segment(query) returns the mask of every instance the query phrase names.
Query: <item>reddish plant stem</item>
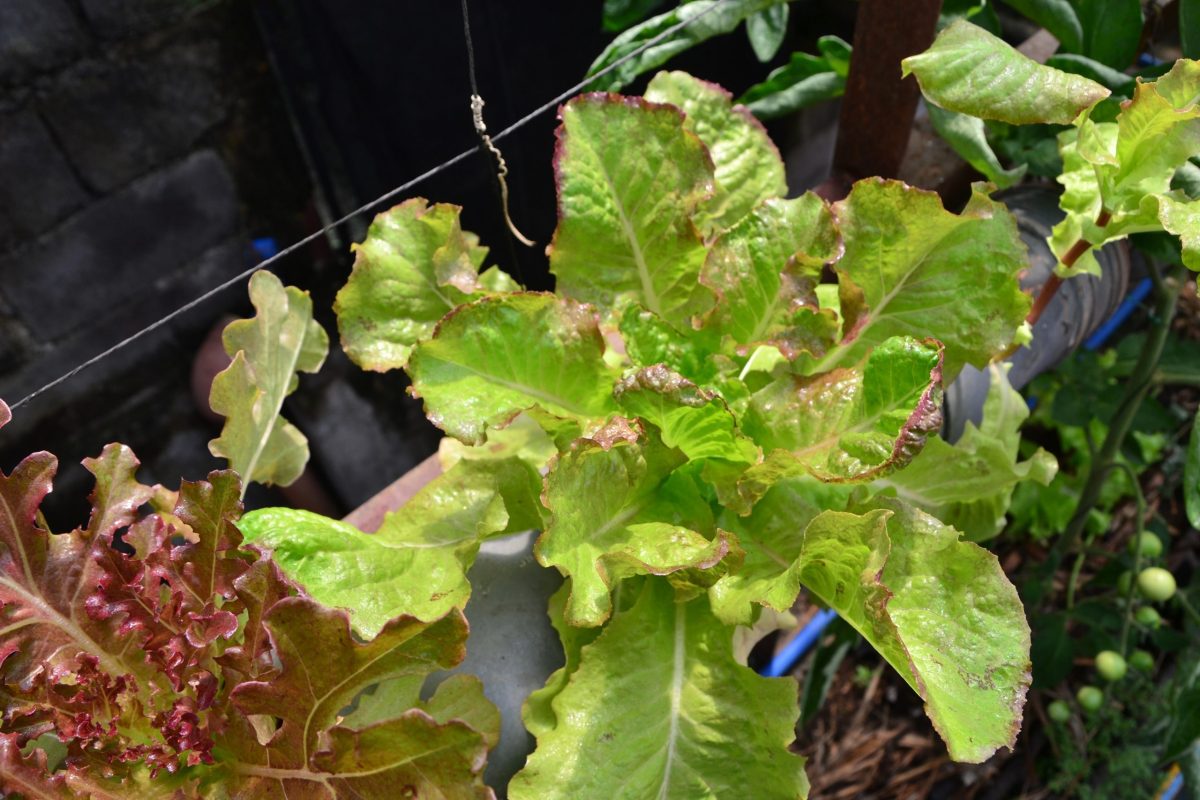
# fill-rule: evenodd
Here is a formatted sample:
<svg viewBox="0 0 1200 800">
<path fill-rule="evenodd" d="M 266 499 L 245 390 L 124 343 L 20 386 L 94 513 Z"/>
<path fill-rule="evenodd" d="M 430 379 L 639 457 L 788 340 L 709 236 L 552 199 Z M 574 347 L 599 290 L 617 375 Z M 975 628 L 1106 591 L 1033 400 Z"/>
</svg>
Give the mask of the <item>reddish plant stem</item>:
<svg viewBox="0 0 1200 800">
<path fill-rule="evenodd" d="M 1035 325 L 1061 286 L 1063 279 L 1057 274 L 1052 274 L 1048 280 L 1042 286 L 1027 317 L 1027 321 L 1031 326 Z M 1072 267 L 1078 259 L 1094 246 L 1085 239 L 1081 238 L 1073 244 L 1062 259 L 1063 266 L 1068 269 Z M 1106 226 L 1111 219 L 1111 213 L 1103 208 L 1096 218 L 1096 226 L 1102 228 Z"/>
</svg>

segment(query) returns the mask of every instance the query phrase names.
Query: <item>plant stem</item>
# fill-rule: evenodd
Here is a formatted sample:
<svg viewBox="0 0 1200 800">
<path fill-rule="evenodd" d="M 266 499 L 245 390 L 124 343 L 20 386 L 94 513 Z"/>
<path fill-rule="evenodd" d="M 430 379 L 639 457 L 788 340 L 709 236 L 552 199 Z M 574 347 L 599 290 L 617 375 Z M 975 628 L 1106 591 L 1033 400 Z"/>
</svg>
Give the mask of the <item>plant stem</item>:
<svg viewBox="0 0 1200 800">
<path fill-rule="evenodd" d="M 1200 625 L 1200 614 L 1181 591 L 1176 596 L 1185 612 L 1192 620 L 1194 624 Z"/>
<path fill-rule="evenodd" d="M 1052 274 L 1040 289 L 1031 309 L 1027 317 L 1027 321 L 1031 326 L 1037 323 L 1045 309 L 1059 290 L 1063 280 L 1058 274 Z M 1063 267 L 1069 269 L 1086 253 L 1094 246 L 1083 237 L 1074 243 L 1061 260 Z M 1096 226 L 1102 228 L 1106 226 L 1111 219 L 1111 214 L 1103 208 L 1096 218 Z"/>
<path fill-rule="evenodd" d="M 1134 489 L 1137 508 L 1135 539 L 1137 545 L 1134 550 L 1134 561 L 1132 567 L 1130 584 L 1125 593 L 1125 601 L 1120 638 L 1120 653 L 1123 659 L 1128 656 L 1128 635 L 1132 622 L 1134 604 L 1133 600 L 1136 589 L 1136 577 L 1140 571 L 1142 562 L 1142 555 L 1140 543 L 1141 528 L 1145 523 L 1146 504 L 1144 495 L 1137 476 L 1125 462 L 1115 462 L 1110 466 L 1124 471 L 1128 477 Z"/>
<path fill-rule="evenodd" d="M 1108 433 L 1092 464 L 1077 507 L 1063 535 L 1051 550 L 1052 563 L 1058 563 L 1064 555 L 1074 551 L 1084 528 L 1089 513 L 1099 499 L 1110 465 L 1115 463 L 1141 403 L 1150 391 L 1153 376 L 1164 348 L 1182 285 L 1183 267 L 1176 264 L 1164 284 L 1164 289 L 1157 297 L 1156 324 L 1151 335 L 1147 338 L 1133 373 L 1129 376 L 1121 402 L 1110 424 Z"/>
</svg>

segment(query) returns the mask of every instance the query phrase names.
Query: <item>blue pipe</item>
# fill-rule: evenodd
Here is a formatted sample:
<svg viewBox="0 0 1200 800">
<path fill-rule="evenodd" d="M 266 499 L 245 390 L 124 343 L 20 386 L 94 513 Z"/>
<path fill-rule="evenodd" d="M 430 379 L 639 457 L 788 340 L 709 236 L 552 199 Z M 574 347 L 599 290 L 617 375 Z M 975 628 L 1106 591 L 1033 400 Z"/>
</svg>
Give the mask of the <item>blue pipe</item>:
<svg viewBox="0 0 1200 800">
<path fill-rule="evenodd" d="M 779 677 L 790 673 L 795 665 L 819 639 L 821 635 L 831 622 L 838 617 L 834 609 L 825 609 L 819 611 L 782 650 L 775 654 L 761 674 L 767 677 Z"/>
<path fill-rule="evenodd" d="M 1084 341 L 1083 348 L 1092 351 L 1099 349 L 1112 334 L 1121 326 L 1151 292 L 1153 288 L 1153 282 L 1148 278 L 1143 278 L 1131 291 L 1109 318 Z"/>
<path fill-rule="evenodd" d="M 1162 792 L 1158 797 L 1158 800 L 1175 800 L 1182 789 L 1184 781 L 1182 773 L 1177 773 L 1166 788 Z"/>
</svg>

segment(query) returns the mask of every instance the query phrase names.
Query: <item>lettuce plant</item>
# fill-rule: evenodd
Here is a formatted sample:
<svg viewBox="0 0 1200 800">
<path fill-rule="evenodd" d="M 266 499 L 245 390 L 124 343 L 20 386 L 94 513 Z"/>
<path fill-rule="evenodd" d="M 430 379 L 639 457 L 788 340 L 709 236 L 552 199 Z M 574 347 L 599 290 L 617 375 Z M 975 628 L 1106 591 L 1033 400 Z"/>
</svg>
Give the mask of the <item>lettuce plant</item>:
<svg viewBox="0 0 1200 800">
<path fill-rule="evenodd" d="M 756 676 L 734 653 L 735 629 L 753 624 L 765 610 L 787 611 L 803 589 L 847 619 L 919 693 L 954 759 L 980 762 L 1017 735 L 1029 676 L 1029 632 L 1017 595 L 992 554 L 970 540 L 995 535 L 1017 482 L 1050 479 L 1056 467 L 1047 453 L 1018 461 L 1019 426 L 1027 412 L 998 367 L 984 423 L 953 445 L 940 440 L 942 386 L 968 364 L 984 367 L 1018 338 L 1031 303 L 1016 281 L 1027 260 L 1012 215 L 981 186 L 960 215 L 945 210 L 936 196 L 893 181 L 866 179 L 832 207 L 813 194 L 786 200 L 782 160 L 759 123 L 720 88 L 678 72 L 656 75 L 643 98 L 588 93 L 563 106 L 554 157 L 561 218 L 548 252 L 557 292 L 527 292 L 494 266 L 452 206 L 412 199 L 376 218 L 336 303 L 343 347 L 364 369 L 405 369 L 431 420 L 456 441 L 453 465 L 371 534 L 306 512 L 272 508 L 248 513 L 239 527 L 315 599 L 347 609 L 357 634 L 369 640 L 399 613 L 431 625 L 462 608 L 471 589 L 465 577 L 481 541 L 532 528 L 541 530 L 534 556 L 566 578 L 550 609 L 567 661 L 525 705 L 525 722 L 538 747 L 509 787 L 510 797 L 720 797 L 752 787 L 754 796 L 793 798 L 807 792 L 802 762 L 788 751 L 798 713 L 794 680 Z"/>
<path fill-rule="evenodd" d="M 135 455 L 123 445 L 108 445 L 100 457 L 84 462 L 96 479 L 89 522 L 67 533 L 50 534 L 38 509 L 50 486 L 58 463 L 49 453 L 32 454 L 0 481 L 0 723 L 0 788 L 28 798 L 343 797 L 395 797 L 397 792 L 461 798 L 491 796 L 480 778 L 486 751 L 498 734 L 498 722 L 472 678 L 449 680 L 425 703 L 417 695 L 424 676 L 462 660 L 468 626 L 457 610 L 430 623 L 403 614 L 388 621 L 368 643 L 352 634 L 347 612 L 323 606 L 305 594 L 256 548 L 246 546 L 236 526 L 241 510 L 239 478 L 231 471 L 213 472 L 206 481 L 184 482 L 177 492 L 137 482 Z M 366 686 L 386 686 L 392 702 L 347 714 L 346 709 Z"/>
</svg>

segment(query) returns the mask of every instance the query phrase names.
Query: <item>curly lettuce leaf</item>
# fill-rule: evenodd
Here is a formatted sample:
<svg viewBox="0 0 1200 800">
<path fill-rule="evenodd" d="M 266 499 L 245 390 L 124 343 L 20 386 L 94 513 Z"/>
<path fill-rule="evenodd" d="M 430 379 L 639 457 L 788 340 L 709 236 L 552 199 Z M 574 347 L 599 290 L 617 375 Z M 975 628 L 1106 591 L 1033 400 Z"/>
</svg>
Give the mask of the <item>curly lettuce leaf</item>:
<svg viewBox="0 0 1200 800">
<path fill-rule="evenodd" d="M 928 435 L 941 429 L 942 352 L 937 343 L 895 336 L 874 349 L 859 367 L 838 369 L 809 379 L 784 374 L 754 394 L 743 422 L 744 430 L 767 451 L 787 451 L 776 457 L 791 462 L 824 482 L 858 482 L 871 480 L 908 463 L 921 450 Z"/>
<path fill-rule="evenodd" d="M 824 512 L 829 524 L 808 525 L 798 559 L 803 584 L 864 636 L 924 700 L 926 711 L 955 760 L 979 764 L 1003 746 L 1011 747 L 1019 730 L 1025 695 L 1031 679 L 1029 656 L 1030 634 L 1019 597 L 992 554 L 975 544 L 961 541 L 959 532 L 924 513 L 895 500 L 877 499 L 875 508 L 862 513 Z"/>
<path fill-rule="evenodd" d="M 708 590 L 714 614 L 725 624 L 752 625 L 760 606 L 786 613 L 793 607 L 801 589 L 802 564 L 800 557 L 807 529 L 814 525 L 842 524 L 845 518 L 826 510 L 845 508 L 847 497 L 842 487 L 823 484 L 806 475 L 784 479 L 772 485 L 754 505 L 750 515 L 741 518 L 727 511 L 720 519 L 720 525 L 735 534 L 745 554 L 743 566 L 735 572 L 722 578 Z"/>
<path fill-rule="evenodd" d="M 958 215 L 945 210 L 936 194 L 912 188 L 895 180 L 867 179 L 857 182 L 846 199 L 834 205 L 834 214 L 845 244 L 845 256 L 836 264 L 846 329 L 843 340 L 820 359 L 808 359 L 800 367 L 808 375 L 859 361 L 871 348 L 894 336 L 932 337 L 945 345 L 945 378 L 952 381 L 966 362 L 981 368 L 1012 342 L 1030 307 L 1030 298 L 1020 290 L 1018 277 L 1027 265 L 1027 254 L 1013 218 L 1003 204 L 991 200 L 978 185 L 967 207 Z"/>
<path fill-rule="evenodd" d="M 782 197 L 787 191 L 783 160 L 761 123 L 741 105 L 733 106 L 731 94 L 715 84 L 700 80 L 683 72 L 659 72 L 649 83 L 644 96 L 649 102 L 673 104 L 684 112 L 683 129 L 694 133 L 707 148 L 715 167 L 715 191 L 703 204 L 697 216 L 697 224 L 705 231 L 711 233 L 732 228 L 765 199 Z M 773 7 L 787 12 L 787 5 Z"/>
<path fill-rule="evenodd" d="M 754 444 L 737 430 L 736 420 L 724 400 L 713 392 L 699 387 L 661 364 L 637 370 L 620 381 L 614 389 L 614 394 L 620 407 L 631 415 L 649 422 L 660 430 L 663 442 L 669 447 L 679 449 L 691 460 L 714 458 L 748 464 L 758 461 L 758 451 Z"/>
<path fill-rule="evenodd" d="M 257 313 L 253 319 L 235 321 L 227 326 L 222 336 L 225 349 L 234 361 L 214 378 L 209 399 L 213 411 L 227 417 L 221 435 L 208 444 L 213 456 L 226 458 L 231 468 L 244 478 L 244 485 L 252 481 L 267 484 L 289 485 L 301 475 L 309 456 L 306 436 L 281 416 L 284 399 L 298 387 L 298 372 L 318 372 L 328 352 L 328 338 L 322 327 L 312 318 L 312 302 L 307 293 L 293 287 L 285 287 L 275 275 L 262 270 L 251 276 L 249 292 Z"/>
<path fill-rule="evenodd" d="M 691 327 L 691 318 L 712 306 L 711 292 L 696 281 L 707 251 L 693 218 L 713 197 L 714 165 L 702 141 L 686 132 L 684 115 L 679 109 L 638 98 L 596 93 L 577 97 L 562 107 L 554 159 L 558 193 L 559 220 L 549 252 L 551 270 L 557 278 L 557 292 L 571 298 L 609 308 L 625 300 L 638 303 L 683 332 Z M 630 142 L 637 142 L 638 158 L 630 158 Z"/>
<path fill-rule="evenodd" d="M 615 408 L 610 392 L 617 374 L 603 362 L 605 344 L 590 308 L 548 294 L 522 293 L 490 297 L 459 307 L 439 324 L 433 337 L 416 345 L 406 368 L 412 380 L 412 394 L 424 399 L 426 413 L 434 424 L 468 445 L 484 442 L 487 428 L 502 426 L 521 412 L 536 407 L 552 415 L 585 423 L 603 417 Z"/>
<path fill-rule="evenodd" d="M 1030 414 L 1023 397 L 1008 384 L 1005 370 L 993 364 L 990 368 L 991 380 L 979 427 L 969 422 L 961 438 L 953 445 L 934 435 L 908 466 L 880 480 L 877 485 L 894 489 L 900 498 L 964 533 L 968 540 L 981 541 L 995 536 L 1003 529 L 1009 505 L 1017 485 L 1027 479 L 1047 486 L 1057 472 L 1057 463 L 1053 455 L 1040 448 L 1026 460 L 1019 459 L 1020 427 Z"/>
<path fill-rule="evenodd" d="M 687 458 L 662 444 L 655 436 L 620 418 L 616 418 L 590 439 L 581 439 L 556 459 L 545 479 L 544 503 L 550 512 L 549 523 L 533 550 L 541 565 L 557 567 L 572 580 L 564 614 L 568 623 L 575 626 L 601 625 L 612 614 L 612 590 L 625 578 L 635 575 L 667 575 L 714 568 L 728 557 L 741 555 L 726 533 L 714 530 L 710 508 L 690 476 L 675 471 Z"/>
<path fill-rule="evenodd" d="M 490 461 L 463 460 L 425 486 L 400 510 L 388 513 L 377 533 L 365 533 L 346 523 L 306 511 L 284 508 L 259 509 L 246 514 L 238 525 L 248 541 L 265 548 L 292 579 L 323 604 L 348 610 L 356 631 L 370 639 L 390 620 L 404 614 L 429 623 L 465 606 L 471 591 L 466 575 L 481 540 L 494 535 L 541 526 L 538 497 L 541 481 L 535 469 L 517 458 Z"/>
<path fill-rule="evenodd" d="M 1137 82 L 1131 100 L 1123 105 L 1115 123 L 1082 120 L 1077 130 L 1060 134 L 1060 149 L 1065 167 L 1059 180 L 1066 188 L 1060 204 L 1068 214 L 1053 230 L 1050 245 L 1061 261 L 1083 240 L 1095 247 L 1137 232 L 1165 230 L 1180 237 L 1184 246 L 1184 261 L 1191 269 L 1200 269 L 1200 257 L 1197 253 L 1199 206 L 1181 191 L 1171 189 L 1176 175 L 1200 149 L 1200 61 L 1179 60 L 1166 75 L 1153 82 Z M 1088 253 L 1075 269 L 1095 270 L 1094 258 Z"/>
<path fill-rule="evenodd" d="M 789 679 L 763 678 L 733 658 L 733 630 L 713 617 L 704 599 L 679 604 L 666 581 L 647 579 L 633 607 L 617 614 L 592 643 L 583 646 L 580 662 L 551 704 L 556 714 L 554 727 L 539 732 L 537 749 L 508 786 L 512 800 L 572 800 L 654 798 L 698 800 L 744 796 L 751 786 L 754 798 L 789 800 L 806 797 L 808 789 L 802 759 L 789 752 L 798 713 L 795 683 Z"/>
<path fill-rule="evenodd" d="M 404 616 L 391 621 L 368 643 L 354 639 L 345 613 L 322 608 L 309 598 L 293 597 L 277 602 L 264 619 L 279 660 L 279 671 L 268 681 L 246 681 L 232 690 L 231 701 L 247 720 L 271 719 L 267 731 L 235 730 L 229 746 L 238 759 L 235 775 L 228 783 L 241 796 L 303 795 L 323 786 L 351 796 L 383 798 L 401 781 L 421 793 L 482 800 L 491 795 L 480 778 L 487 748 L 482 734 L 460 721 L 439 722 L 424 709 L 413 708 L 394 718 L 355 729 L 339 724 L 341 711 L 369 685 L 410 676 L 421 676 L 456 665 L 465 656 L 466 622 L 458 611 L 430 624 Z"/>
<path fill-rule="evenodd" d="M 792 200 L 770 199 L 758 205 L 748 217 L 716 240 L 708 253 L 700 279 L 718 295 L 715 307 L 705 319 L 705 329 L 716 335 L 727 335 L 743 347 L 764 343 L 777 345 L 794 359 L 795 330 L 805 317 L 821 317 L 815 290 L 825 264 L 835 261 L 842 253 L 842 244 L 828 204 L 814 194 L 808 193 Z M 829 339 L 836 337 L 836 326 L 830 326 Z M 828 343 L 814 348 L 823 352 Z"/>
<path fill-rule="evenodd" d="M 487 293 L 519 289 L 509 276 L 493 268 L 482 275 L 478 272 L 488 250 L 478 246 L 475 236 L 461 229 L 460 207 L 448 204 L 429 204 L 424 198 L 412 198 L 375 217 L 363 242 L 353 247 L 356 255 L 352 273 L 333 303 L 344 351 L 357 365 L 366 370 L 384 371 L 405 366 L 414 344 L 431 335 L 438 321 L 457 306 Z"/>
</svg>

